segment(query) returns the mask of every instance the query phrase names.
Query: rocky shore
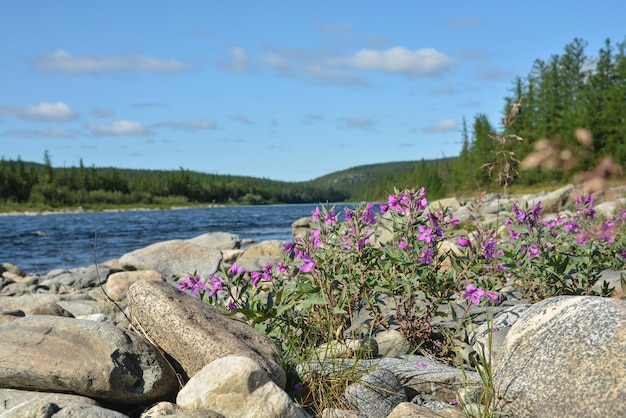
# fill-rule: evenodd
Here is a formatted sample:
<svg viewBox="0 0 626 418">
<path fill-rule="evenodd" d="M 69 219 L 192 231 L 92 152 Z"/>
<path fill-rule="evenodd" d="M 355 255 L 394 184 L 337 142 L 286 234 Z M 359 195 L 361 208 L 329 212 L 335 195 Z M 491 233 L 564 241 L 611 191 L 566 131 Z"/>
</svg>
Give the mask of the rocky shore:
<svg viewBox="0 0 626 418">
<path fill-rule="evenodd" d="M 173 240 L 150 245 L 95 266 L 52 271 L 40 276 L 31 275 L 6 261 L 0 267 L 0 417 L 309 417 L 291 396 L 278 349 L 271 340 L 246 323 L 179 290 L 176 283 L 193 270 L 204 277 L 233 262 L 249 271 L 260 271 L 266 263 L 279 262 L 284 242 L 266 240 L 241 249 L 241 238 L 226 232 L 205 234 L 189 240 Z M 476 306 L 474 323 L 465 332 L 463 357 L 467 359 L 484 348 L 486 336 L 490 334 L 498 407 L 511 417 L 593 417 L 626 416 L 626 300 L 587 296 L 554 297 L 531 305 L 515 288 L 500 293 L 491 330 L 486 329 L 484 312 Z M 343 396 L 345 409 L 326 409 L 324 417 L 460 417 L 459 395 L 474 401 L 482 385 L 478 372 L 453 367 L 426 357 L 413 355 L 397 327 L 376 333 L 369 343 L 373 358 L 355 361 L 340 352 L 331 372 L 323 361 L 301 366 L 299 372 L 314 369 L 319 373 L 341 373 L 337 365 L 364 370 L 361 380 L 349 386 Z M 572 185 L 553 192 L 513 197 L 490 195 L 484 199 L 480 215 L 485 223 L 510 212 L 512 201 L 532 203 L 541 200 L 545 216 L 561 212 L 576 189 Z M 431 203 L 449 208 L 460 221 L 476 216 L 467 203 L 453 198 Z M 626 204 L 623 190 L 595 207 L 599 213 L 609 214 Z M 604 271 L 598 285 L 605 281 L 618 288 L 621 271 Z M 292 225 L 295 236 L 310 228 L 310 218 L 303 218 Z M 439 319 L 435 326 L 453 326 L 451 311 L 447 317 Z M 450 308 L 462 312 L 466 305 L 460 302 Z M 356 322 L 367 320 L 367 312 L 360 312 Z"/>
</svg>

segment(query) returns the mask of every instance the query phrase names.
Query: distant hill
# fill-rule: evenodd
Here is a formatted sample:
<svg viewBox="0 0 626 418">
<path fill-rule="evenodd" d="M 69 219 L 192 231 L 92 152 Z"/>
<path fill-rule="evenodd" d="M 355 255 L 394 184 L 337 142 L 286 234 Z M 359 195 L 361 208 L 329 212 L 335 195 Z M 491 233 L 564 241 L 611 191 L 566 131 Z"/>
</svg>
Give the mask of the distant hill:
<svg viewBox="0 0 626 418">
<path fill-rule="evenodd" d="M 345 170 L 334 172 L 312 180 L 306 183 L 322 188 L 333 188 L 346 193 L 352 198 L 359 198 L 356 194 L 358 190 L 376 183 L 381 179 L 386 177 L 393 176 L 403 173 L 413 171 L 420 161 L 403 161 L 401 162 L 391 162 L 357 166 Z"/>
</svg>

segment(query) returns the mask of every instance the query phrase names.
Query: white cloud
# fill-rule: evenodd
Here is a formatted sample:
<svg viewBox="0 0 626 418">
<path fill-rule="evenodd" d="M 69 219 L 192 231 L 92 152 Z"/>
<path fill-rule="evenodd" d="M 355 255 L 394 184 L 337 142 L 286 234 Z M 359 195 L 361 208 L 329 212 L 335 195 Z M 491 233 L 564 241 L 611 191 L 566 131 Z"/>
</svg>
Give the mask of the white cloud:
<svg viewBox="0 0 626 418">
<path fill-rule="evenodd" d="M 86 127 L 93 135 L 100 136 L 144 136 L 153 134 L 154 133 L 140 123 L 135 121 L 120 120 L 115 122 L 111 125 L 107 125 L 87 124 Z"/>
<path fill-rule="evenodd" d="M 72 56 L 67 52 L 62 50 L 58 50 L 51 54 L 42 56 L 35 61 L 35 66 L 43 71 L 50 72 L 71 73 L 75 74 L 86 73 L 93 73 L 111 71 L 137 71 L 160 72 L 176 72 L 190 69 L 192 64 L 177 60 L 164 60 L 141 55 L 121 56 L 105 56 L 101 57 L 91 56 Z"/>
<path fill-rule="evenodd" d="M 90 114 L 91 116 L 101 118 L 105 118 L 114 115 L 114 111 L 112 109 L 106 108 L 95 107 L 91 109 Z"/>
<path fill-rule="evenodd" d="M 320 122 L 324 120 L 326 118 L 322 115 L 318 114 L 305 114 L 303 118 L 302 123 L 305 124 L 312 124 Z"/>
<path fill-rule="evenodd" d="M 188 131 L 192 131 L 211 129 L 217 129 L 216 123 L 214 121 L 207 119 L 198 119 L 196 120 L 178 122 L 172 121 L 162 122 L 154 125 L 154 127 L 165 127 L 178 130 Z"/>
<path fill-rule="evenodd" d="M 232 115 L 231 114 L 230 119 L 241 123 L 250 125 L 254 123 L 251 120 L 251 119 L 244 115 L 240 114 L 235 114 L 237 115 Z"/>
<path fill-rule="evenodd" d="M 291 65 L 288 60 L 282 57 L 276 53 L 266 53 L 261 55 L 261 59 L 263 63 L 269 67 L 276 69 L 285 69 L 291 67 Z"/>
<path fill-rule="evenodd" d="M 459 27 L 464 27 L 483 26 L 487 23 L 483 20 L 472 18 L 458 18 L 456 19 L 452 19 L 447 22 L 448 26 Z"/>
<path fill-rule="evenodd" d="M 230 71 L 237 72 L 246 72 L 250 71 L 250 61 L 249 56 L 247 52 L 244 48 L 237 46 L 233 46 L 231 49 L 231 55 L 230 59 L 222 63 L 222 67 Z"/>
<path fill-rule="evenodd" d="M 51 103 L 43 102 L 38 104 L 29 106 L 18 106 L 0 107 L 0 114 L 14 116 L 26 120 L 50 122 L 65 122 L 74 120 L 78 118 L 79 114 L 70 108 L 67 104 L 60 102 Z"/>
<path fill-rule="evenodd" d="M 457 125 L 455 119 L 447 118 L 449 119 L 444 119 L 437 122 L 429 126 L 420 129 L 424 132 L 431 133 L 443 133 L 457 130 Z"/>
<path fill-rule="evenodd" d="M 303 79 L 309 82 L 320 85 L 334 85 L 363 86 L 367 84 L 364 80 L 352 71 L 337 67 L 334 63 L 342 58 L 336 53 L 327 49 L 313 49 L 309 50 L 284 47 L 266 47 L 266 51 L 261 56 L 261 62 L 270 68 L 277 71 L 281 76 L 290 78 Z"/>
<path fill-rule="evenodd" d="M 383 72 L 406 74 L 412 76 L 418 76 L 435 74 L 443 72 L 456 63 L 455 60 L 440 52 L 431 48 L 425 48 L 412 51 L 400 46 L 397 46 L 384 51 L 369 49 L 359 51 L 352 56 L 342 60 L 344 64 L 358 69 L 384 71 Z"/>
<path fill-rule="evenodd" d="M 52 129 L 34 130 L 9 130 L 4 132 L 2 136 L 13 137 L 25 138 L 38 137 L 48 137 L 67 138 L 71 138 L 75 136 L 74 133 L 63 129 L 51 128 Z"/>
<path fill-rule="evenodd" d="M 339 119 L 340 125 L 345 128 L 352 128 L 367 129 L 372 127 L 376 124 L 372 119 L 365 117 L 357 118 L 345 117 Z"/>
<path fill-rule="evenodd" d="M 411 51 L 403 47 L 397 46 L 386 50 L 368 49 L 363 49 L 351 55 L 345 55 L 332 48 L 303 49 L 269 46 L 261 56 L 261 62 L 267 67 L 277 71 L 283 77 L 298 78 L 321 85 L 366 86 L 370 85 L 357 71 L 364 70 L 379 71 L 391 74 L 399 74 L 414 77 L 437 74 L 444 72 L 457 63 L 454 59 L 432 48 L 427 48 Z"/>
</svg>

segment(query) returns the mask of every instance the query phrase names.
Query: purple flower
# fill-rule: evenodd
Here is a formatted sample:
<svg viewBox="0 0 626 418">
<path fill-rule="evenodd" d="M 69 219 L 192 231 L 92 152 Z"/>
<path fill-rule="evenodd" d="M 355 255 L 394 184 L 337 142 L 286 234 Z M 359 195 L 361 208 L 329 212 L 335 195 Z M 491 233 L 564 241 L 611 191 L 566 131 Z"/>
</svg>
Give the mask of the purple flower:
<svg viewBox="0 0 626 418">
<path fill-rule="evenodd" d="M 481 297 L 486 293 L 483 289 L 474 287 L 472 284 L 468 284 L 466 288 L 466 292 L 462 295 L 463 299 L 468 300 L 473 304 L 475 305 L 479 305 Z"/>
<path fill-rule="evenodd" d="M 210 273 L 209 277 L 211 281 L 211 286 L 210 284 L 211 289 L 207 296 L 211 297 L 214 296 L 217 292 L 222 290 L 222 280 L 218 277 Z"/>
<path fill-rule="evenodd" d="M 417 360 L 416 366 L 423 369 L 427 368 L 427 366 L 424 362 L 418 361 Z"/>
<path fill-rule="evenodd" d="M 420 258 L 420 262 L 423 264 L 427 264 L 431 265 L 433 264 L 433 260 L 432 256 L 434 255 L 434 249 L 429 247 L 425 248 L 424 249 L 422 255 Z"/>
<path fill-rule="evenodd" d="M 587 232 L 580 232 L 576 237 L 576 243 L 581 244 L 586 244 L 588 240 L 589 237 Z"/>
<path fill-rule="evenodd" d="M 519 232 L 512 230 L 508 230 L 509 233 L 512 239 L 519 239 L 519 238 L 521 234 Z"/>
<path fill-rule="evenodd" d="M 385 213 L 389 210 L 389 206 L 390 205 L 382 203 L 384 204 L 380 204 L 380 211 L 381 213 Z"/>
<path fill-rule="evenodd" d="M 526 212 L 522 210 L 517 206 L 515 202 L 513 202 L 512 207 L 512 211 L 516 217 L 519 222 L 522 223 L 525 221 L 526 217 Z"/>
<path fill-rule="evenodd" d="M 227 304 L 227 308 L 231 311 L 233 311 L 237 309 L 237 306 L 232 299 L 229 299 L 228 303 Z"/>
<path fill-rule="evenodd" d="M 261 280 L 266 281 L 271 281 L 272 279 L 272 267 L 273 267 L 271 263 L 266 263 L 263 268 L 263 274 L 262 272 Z"/>
<path fill-rule="evenodd" d="M 319 222 L 319 221 L 321 217 L 321 212 L 319 207 L 316 207 L 314 211 L 311 212 L 312 216 L 312 221 L 315 222 Z"/>
<path fill-rule="evenodd" d="M 279 262 L 276 264 L 277 268 L 277 272 L 281 274 L 288 272 L 286 271 L 288 270 L 286 265 L 282 262 Z"/>
<path fill-rule="evenodd" d="M 566 222 L 563 225 L 564 230 L 568 233 L 577 232 L 579 231 L 579 226 L 577 223 L 570 221 Z"/>
<path fill-rule="evenodd" d="M 185 281 L 179 284 L 179 289 L 184 292 L 187 288 L 191 289 L 191 294 L 194 295 L 198 294 L 199 291 L 202 290 L 206 291 L 207 289 L 206 285 L 202 281 L 201 276 L 197 275 L 193 278 L 189 277 L 191 276 L 186 276 Z"/>
<path fill-rule="evenodd" d="M 406 240 L 406 236 L 402 236 L 400 243 L 398 245 L 399 248 L 405 251 L 408 251 L 410 247 Z"/>
<path fill-rule="evenodd" d="M 610 221 L 607 221 L 602 224 L 601 229 L 598 234 L 598 236 L 602 241 L 611 243 L 615 242 L 615 237 L 613 227 L 614 227 L 614 223 Z"/>
<path fill-rule="evenodd" d="M 450 220 L 450 224 L 455 227 L 459 225 L 459 219 L 455 217 Z"/>
<path fill-rule="evenodd" d="M 596 213 L 593 208 L 594 204 L 594 198 L 590 195 L 583 195 L 585 196 L 580 196 L 576 198 L 575 203 L 578 209 L 578 213 L 582 216 L 592 219 L 594 218 Z"/>
<path fill-rule="evenodd" d="M 626 260 L 626 250 L 622 249 L 620 251 L 620 256 L 621 254 L 622 258 Z"/>
<path fill-rule="evenodd" d="M 299 382 L 294 385 L 294 389 L 297 393 L 298 392 L 302 390 L 304 386 L 303 383 Z"/>
<path fill-rule="evenodd" d="M 315 269 L 316 265 L 316 262 L 310 257 L 305 254 L 302 255 L 302 259 L 304 262 L 304 264 L 300 266 L 299 270 L 302 272 L 307 273 L 313 273 Z"/>
<path fill-rule="evenodd" d="M 541 206 L 541 202 L 540 200 L 532 210 L 531 213 L 533 224 L 536 224 L 538 219 L 540 215 L 542 210 Z"/>
<path fill-rule="evenodd" d="M 400 199 L 399 198 L 397 195 L 388 195 L 388 208 L 394 210 L 396 210 L 396 207 L 399 206 Z"/>
<path fill-rule="evenodd" d="M 373 204 L 369 202 L 366 206 L 365 211 L 362 215 L 362 219 L 365 223 L 369 225 L 373 225 L 376 224 L 375 215 L 374 211 L 373 210 Z"/>
<path fill-rule="evenodd" d="M 497 301 L 498 299 L 498 295 L 496 293 L 489 291 L 487 291 L 486 294 L 487 297 L 493 301 Z"/>
<path fill-rule="evenodd" d="M 257 287 L 263 275 L 263 273 L 254 271 L 256 272 L 250 272 L 251 279 L 251 283 L 252 283 L 254 287 Z"/>
<path fill-rule="evenodd" d="M 496 241 L 492 239 L 489 239 L 486 243 L 485 241 L 484 254 L 486 259 L 492 259 L 496 256 L 494 256 L 496 248 Z"/>
<path fill-rule="evenodd" d="M 296 244 L 295 242 L 289 242 L 284 245 L 284 251 L 288 253 L 290 253 L 294 251 Z"/>
<path fill-rule="evenodd" d="M 420 225 L 418 229 L 419 229 L 419 234 L 417 235 L 417 239 L 425 242 L 429 244 L 433 243 L 434 241 L 433 233 L 433 229 L 429 227 L 425 227 Z"/>
<path fill-rule="evenodd" d="M 229 271 L 233 276 L 237 276 L 238 274 L 242 274 L 246 272 L 245 268 L 237 266 L 234 262 Z"/>
<path fill-rule="evenodd" d="M 327 215 L 324 223 L 325 223 L 326 226 L 330 226 L 334 224 L 338 223 L 338 215 L 334 210 L 330 210 Z"/>
<path fill-rule="evenodd" d="M 460 236 L 457 240 L 457 245 L 464 248 L 471 246 L 471 242 L 468 238 Z"/>
<path fill-rule="evenodd" d="M 319 228 L 311 233 L 312 243 L 314 247 L 320 247 L 322 246 L 322 242 L 320 238 L 321 231 Z"/>
<path fill-rule="evenodd" d="M 537 245 L 533 244 L 529 249 L 528 247 L 527 257 L 529 258 L 533 258 L 538 257 L 541 252 L 540 248 Z"/>
</svg>

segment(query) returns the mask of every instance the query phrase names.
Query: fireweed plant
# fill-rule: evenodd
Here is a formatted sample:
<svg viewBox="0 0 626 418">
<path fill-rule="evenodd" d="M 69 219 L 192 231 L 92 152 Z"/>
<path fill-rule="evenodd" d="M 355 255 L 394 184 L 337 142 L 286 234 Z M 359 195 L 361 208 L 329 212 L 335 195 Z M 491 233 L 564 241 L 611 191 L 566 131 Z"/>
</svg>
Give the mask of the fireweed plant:
<svg viewBox="0 0 626 418">
<path fill-rule="evenodd" d="M 595 216 L 592 198 L 587 196 L 577 199 L 573 213 L 541 219 L 541 201 L 524 209 L 513 203 L 512 215 L 499 230 L 476 221 L 472 232 L 459 235 L 459 221 L 449 217 L 445 209 L 430 208 L 423 189 L 396 191 L 376 212 L 373 204 L 362 205 L 341 214 L 328 205 L 312 211 L 312 228 L 306 235 L 286 244 L 282 261 L 264 266 L 261 271 L 248 272 L 235 264 L 205 278 L 193 274 L 180 282 L 180 290 L 190 292 L 234 315 L 243 316 L 253 325 L 277 342 L 282 349 L 285 369 L 290 371 L 294 365 L 323 358 L 318 348 L 330 342 L 344 342 L 350 338 L 365 339 L 378 330 L 389 328 L 389 320 L 396 320 L 401 331 L 416 351 L 432 355 L 433 328 L 431 322 L 435 316 L 444 316 L 443 307 L 458 300 L 460 292 L 468 305 L 493 304 L 498 298 L 497 292 L 505 286 L 517 286 L 532 302 L 558 295 L 594 295 L 592 288 L 603 269 L 623 269 L 626 256 L 626 209 L 604 220 Z M 341 388 L 329 386 L 329 377 L 314 372 L 304 375 L 294 386 L 298 391 L 307 392 L 307 400 L 294 393 L 305 406 L 318 410 L 329 405 L 323 397 L 340 396 Z M 493 399 L 490 358 L 485 358 L 477 369 L 484 374 L 486 397 L 482 403 L 489 404 Z M 355 333 L 353 328 L 358 308 L 368 311 L 372 320 Z M 342 387 L 358 379 L 356 375 L 337 383 Z M 471 318 L 464 314 L 459 323 L 459 331 Z M 455 243 L 459 251 L 451 251 L 445 241 Z M 611 290 L 605 285 L 600 293 L 609 297 Z M 365 358 L 367 352 L 353 354 Z M 393 307 L 394 319 L 387 313 Z M 381 238 L 382 231 L 388 232 L 386 238 Z"/>
</svg>

